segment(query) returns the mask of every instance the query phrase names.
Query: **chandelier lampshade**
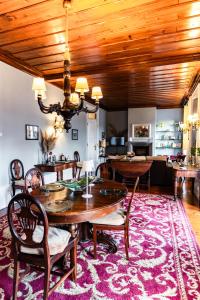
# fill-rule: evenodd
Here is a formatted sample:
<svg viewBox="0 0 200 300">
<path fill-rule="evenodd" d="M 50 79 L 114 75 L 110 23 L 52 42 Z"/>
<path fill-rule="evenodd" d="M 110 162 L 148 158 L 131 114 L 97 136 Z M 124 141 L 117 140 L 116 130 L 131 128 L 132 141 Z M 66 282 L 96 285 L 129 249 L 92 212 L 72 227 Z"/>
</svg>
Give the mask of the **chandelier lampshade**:
<svg viewBox="0 0 200 300">
<path fill-rule="evenodd" d="M 83 77 L 78 77 L 80 78 L 77 78 L 75 89 L 75 91 L 80 93 L 82 95 L 86 92 L 90 91 L 89 90 L 87 79 Z"/>
<path fill-rule="evenodd" d="M 99 102 L 99 99 L 103 98 L 103 95 L 100 87 L 98 86 L 96 86 L 92 88 L 92 93 L 91 98 L 96 100 L 96 102 Z"/>
<path fill-rule="evenodd" d="M 39 95 L 42 99 L 46 99 L 46 87 L 45 83 L 44 78 L 43 78 L 38 77 L 33 79 L 32 90 L 35 91 L 35 99 L 37 100 Z"/>
<path fill-rule="evenodd" d="M 74 93 L 76 92 L 72 93 L 71 92 L 70 98 L 70 102 L 75 106 L 79 106 L 80 104 L 80 99 L 78 93 Z"/>
</svg>

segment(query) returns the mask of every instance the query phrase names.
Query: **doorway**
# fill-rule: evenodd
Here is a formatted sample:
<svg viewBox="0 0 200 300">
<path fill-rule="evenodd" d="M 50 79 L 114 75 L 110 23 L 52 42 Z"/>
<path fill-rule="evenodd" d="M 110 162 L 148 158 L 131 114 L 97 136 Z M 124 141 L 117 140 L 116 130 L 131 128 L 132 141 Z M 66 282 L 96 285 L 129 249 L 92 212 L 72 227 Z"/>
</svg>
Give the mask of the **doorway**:
<svg viewBox="0 0 200 300">
<path fill-rule="evenodd" d="M 93 160 L 95 168 L 95 170 L 98 164 L 98 154 L 99 149 L 98 148 L 98 129 L 97 114 L 95 114 L 95 118 L 91 119 L 87 114 L 87 160 Z"/>
</svg>

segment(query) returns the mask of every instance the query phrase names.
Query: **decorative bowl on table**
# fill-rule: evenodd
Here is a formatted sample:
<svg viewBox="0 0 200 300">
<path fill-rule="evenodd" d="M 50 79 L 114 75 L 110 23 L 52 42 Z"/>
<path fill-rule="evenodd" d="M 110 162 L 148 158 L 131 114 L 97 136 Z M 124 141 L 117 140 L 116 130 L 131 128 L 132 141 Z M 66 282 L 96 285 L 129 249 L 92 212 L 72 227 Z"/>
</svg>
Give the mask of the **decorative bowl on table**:
<svg viewBox="0 0 200 300">
<path fill-rule="evenodd" d="M 49 183 L 51 184 L 47 184 L 40 187 L 40 190 L 46 192 L 55 192 L 64 190 L 65 187 L 60 184 L 56 183 Z"/>
</svg>

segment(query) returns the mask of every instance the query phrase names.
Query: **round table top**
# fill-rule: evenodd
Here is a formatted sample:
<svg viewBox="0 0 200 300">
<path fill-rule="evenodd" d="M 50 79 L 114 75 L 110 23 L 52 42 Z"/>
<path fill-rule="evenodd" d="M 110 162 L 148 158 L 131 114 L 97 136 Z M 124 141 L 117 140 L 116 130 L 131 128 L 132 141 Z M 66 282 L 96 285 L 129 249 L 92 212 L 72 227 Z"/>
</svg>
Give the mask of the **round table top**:
<svg viewBox="0 0 200 300">
<path fill-rule="evenodd" d="M 61 191 L 51 192 L 44 192 L 39 189 L 32 191 L 31 195 L 39 199 L 44 206 L 46 210 L 48 217 L 50 223 L 59 224 L 69 224 L 85 222 L 94 219 L 101 217 L 114 211 L 121 207 L 121 203 L 120 202 L 124 199 L 124 195 L 118 193 L 111 195 L 104 195 L 100 193 L 100 190 L 109 189 L 118 189 L 122 190 L 127 194 L 127 189 L 125 185 L 121 183 L 109 180 L 105 180 L 101 183 L 98 183 L 91 187 L 91 193 L 94 197 L 86 199 L 82 197 L 82 193 L 78 192 L 71 192 L 67 187 Z"/>
</svg>

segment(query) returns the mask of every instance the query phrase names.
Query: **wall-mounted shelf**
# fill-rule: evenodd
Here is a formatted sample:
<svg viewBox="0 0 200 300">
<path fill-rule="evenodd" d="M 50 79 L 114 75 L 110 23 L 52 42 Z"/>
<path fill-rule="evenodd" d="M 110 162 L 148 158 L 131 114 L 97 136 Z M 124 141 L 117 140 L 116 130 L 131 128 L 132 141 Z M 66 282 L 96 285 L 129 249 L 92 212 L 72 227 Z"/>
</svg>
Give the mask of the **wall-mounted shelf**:
<svg viewBox="0 0 200 300">
<path fill-rule="evenodd" d="M 162 133 L 168 133 L 169 132 L 174 133 L 174 131 L 170 130 L 156 130 L 156 132 L 162 132 L 160 133 L 164 132 Z"/>
<path fill-rule="evenodd" d="M 183 149 L 180 147 L 156 147 L 156 149 Z"/>
<path fill-rule="evenodd" d="M 177 123 L 176 123 L 172 120 L 168 120 L 164 121 L 161 121 L 158 123 L 156 125 L 155 137 L 156 145 L 155 144 L 156 154 L 159 155 L 159 151 L 164 150 L 164 154 L 169 155 L 175 155 L 178 153 L 177 152 L 181 151 L 182 145 L 182 134 L 178 129 Z"/>
<path fill-rule="evenodd" d="M 182 141 L 182 139 L 154 139 L 157 141 L 164 141 L 162 142 L 169 141 Z"/>
</svg>

